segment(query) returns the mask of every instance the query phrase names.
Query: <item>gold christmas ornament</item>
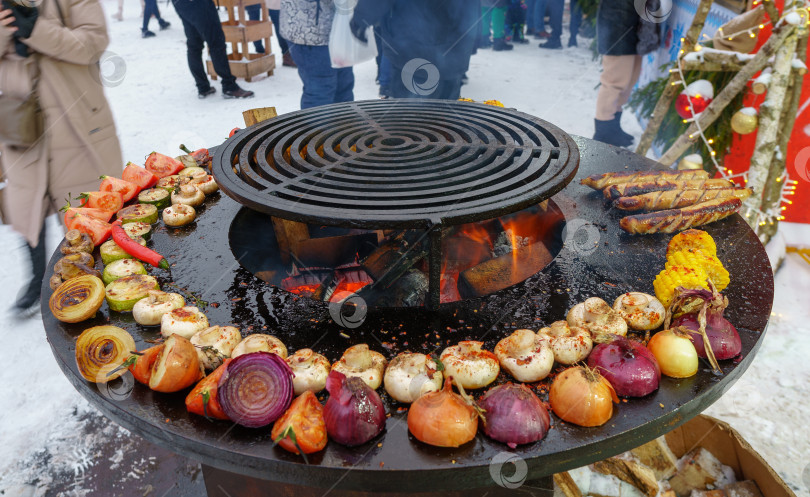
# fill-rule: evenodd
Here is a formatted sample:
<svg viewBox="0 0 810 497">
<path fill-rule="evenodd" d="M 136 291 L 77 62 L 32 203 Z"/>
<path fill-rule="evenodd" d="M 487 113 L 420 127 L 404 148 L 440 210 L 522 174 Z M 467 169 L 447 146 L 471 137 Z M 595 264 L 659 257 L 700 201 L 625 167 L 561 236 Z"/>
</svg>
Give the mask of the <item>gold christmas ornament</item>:
<svg viewBox="0 0 810 497">
<path fill-rule="evenodd" d="M 678 166 L 678 170 L 699 170 L 703 169 L 703 161 L 702 157 L 698 154 L 691 154 L 686 156 L 679 162 Z"/>
<path fill-rule="evenodd" d="M 731 126 L 734 131 L 739 134 L 747 134 L 755 131 L 758 125 L 758 116 L 756 110 L 751 107 L 745 107 L 736 112 L 732 117 L 731 122 Z"/>
</svg>

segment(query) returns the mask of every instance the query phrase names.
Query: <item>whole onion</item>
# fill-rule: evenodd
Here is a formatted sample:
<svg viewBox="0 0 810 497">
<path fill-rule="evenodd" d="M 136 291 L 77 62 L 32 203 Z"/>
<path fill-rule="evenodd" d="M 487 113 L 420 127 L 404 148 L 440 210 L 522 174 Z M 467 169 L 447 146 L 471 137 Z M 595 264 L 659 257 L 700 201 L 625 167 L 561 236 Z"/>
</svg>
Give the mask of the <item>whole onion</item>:
<svg viewBox="0 0 810 497">
<path fill-rule="evenodd" d="M 334 370 L 329 373 L 326 383 L 326 388 L 330 395 L 324 407 L 324 415 L 328 436 L 337 443 L 348 446 L 355 446 L 363 444 L 380 434 L 385 426 L 386 416 L 385 409 L 378 394 L 372 389 L 359 377 L 347 377 L 342 373 Z"/>
<path fill-rule="evenodd" d="M 231 361 L 219 381 L 217 388 L 217 393 L 223 412 L 232 420 L 238 424 L 253 428 L 267 426 L 280 417 L 287 409 L 291 403 L 293 396 L 292 371 L 285 361 L 276 354 L 265 352 L 255 352 L 242 355 Z"/>
<path fill-rule="evenodd" d="M 618 396 L 627 397 L 643 397 L 655 391 L 659 386 L 661 375 L 661 370 L 653 354 L 641 343 L 618 336 L 608 343 L 602 343 L 596 346 L 591 353 L 588 360 L 588 366 L 593 369 L 598 369 L 599 373 L 610 382 Z"/>
<path fill-rule="evenodd" d="M 723 310 L 709 308 L 706 313 L 706 326 L 705 330 L 716 359 L 721 360 L 730 359 L 740 354 L 742 349 L 741 339 L 735 327 L 723 317 Z M 683 314 L 673 321 L 673 327 L 682 326 L 688 328 L 698 355 L 703 358 L 707 357 L 703 339 L 699 331 L 698 313 Z"/>
<path fill-rule="evenodd" d="M 525 385 L 508 383 L 493 388 L 487 391 L 477 403 L 484 411 L 484 432 L 490 437 L 505 444 L 514 449 L 517 445 L 535 442 L 543 439 L 550 427 L 550 417 L 547 410 L 538 397 Z"/>
</svg>

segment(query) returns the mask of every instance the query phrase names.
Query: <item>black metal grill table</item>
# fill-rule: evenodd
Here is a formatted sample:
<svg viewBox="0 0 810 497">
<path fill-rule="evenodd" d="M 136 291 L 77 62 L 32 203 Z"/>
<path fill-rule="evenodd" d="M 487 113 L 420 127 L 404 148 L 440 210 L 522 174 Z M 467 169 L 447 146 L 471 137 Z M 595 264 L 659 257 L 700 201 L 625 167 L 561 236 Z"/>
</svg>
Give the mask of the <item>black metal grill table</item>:
<svg viewBox="0 0 810 497">
<path fill-rule="evenodd" d="M 713 404 L 745 371 L 763 340 L 773 300 L 773 278 L 764 247 L 739 215 L 704 227 L 717 241 L 718 256 L 730 272 L 728 319 L 740 330 L 743 351 L 739 359 L 720 362 L 725 375 L 715 376 L 705 361 L 696 376 L 680 380 L 664 377 L 659 390 L 649 396 L 620 403 L 608 423 L 598 428 L 581 428 L 552 417 L 553 427 L 543 441 L 511 450 L 479 433 L 474 441 L 454 450 L 426 446 L 408 435 L 405 410 L 379 389 L 389 415 L 384 433 L 364 446 L 349 448 L 330 442 L 324 451 L 311 456 L 309 466 L 296 456 L 271 446 L 270 429 L 246 429 L 227 422 L 212 422 L 185 412 L 184 393 L 160 394 L 138 384 L 131 391 L 119 380 L 107 387 L 86 382 L 78 373 L 74 356 L 75 339 L 84 328 L 109 323 L 130 330 L 141 350 L 160 333 L 137 325 L 128 314 L 111 313 L 105 304 L 95 318 L 75 325 L 56 322 L 43 298 L 42 316 L 47 336 L 59 366 L 78 391 L 108 417 L 145 439 L 203 463 L 210 496 L 261 495 L 369 495 L 383 492 L 476 495 L 505 493 L 490 471 L 506 452 L 526 462 L 527 475 L 523 490 L 541 493 L 536 487 L 550 484 L 544 477 L 614 455 L 644 443 L 675 428 Z M 447 345 L 466 339 L 483 340 L 488 350 L 518 327 L 536 328 L 564 318 L 569 307 L 597 295 L 610 302 L 626 290 L 652 293 L 652 280 L 663 267 L 668 235 L 629 236 L 618 228 L 619 215 L 605 206 L 600 194 L 578 184 L 576 178 L 553 197 L 573 232 L 550 266 L 522 283 L 489 296 L 443 305 L 433 312 L 423 309 L 370 309 L 361 327 L 346 329 L 331 320 L 328 304 L 300 298 L 263 282 L 241 266 L 229 246 L 229 227 L 243 206 L 221 193 L 207 200 L 196 222 L 183 229 L 158 228 L 151 244 L 172 263 L 171 271 L 151 270 L 166 291 L 179 291 L 205 312 L 212 324 L 234 324 L 244 333 L 269 332 L 283 340 L 291 352 L 307 346 L 335 361 L 351 344 L 366 343 L 390 358 L 402 351 L 439 352 Z M 626 169 L 654 169 L 661 166 L 629 152 L 582 138 L 574 138 L 581 157 L 577 179 L 595 173 Z M 43 297 L 51 295 L 45 278 Z M 508 477 L 512 471 L 508 464 L 501 469 Z M 508 381 L 503 373 L 497 382 Z"/>
</svg>

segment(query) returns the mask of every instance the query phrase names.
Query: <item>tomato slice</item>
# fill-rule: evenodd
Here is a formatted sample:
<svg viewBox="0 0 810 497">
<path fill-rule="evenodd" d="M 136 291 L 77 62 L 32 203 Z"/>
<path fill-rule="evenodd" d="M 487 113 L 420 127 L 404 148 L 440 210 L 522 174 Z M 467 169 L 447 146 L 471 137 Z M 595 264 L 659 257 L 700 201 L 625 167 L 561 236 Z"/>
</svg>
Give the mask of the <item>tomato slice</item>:
<svg viewBox="0 0 810 497">
<path fill-rule="evenodd" d="M 80 206 L 83 207 L 94 208 L 109 212 L 113 214 L 120 210 L 123 206 L 124 203 L 122 195 L 118 192 L 99 192 L 86 192 L 77 197 L 80 201 Z"/>
<path fill-rule="evenodd" d="M 88 234 L 92 239 L 94 246 L 98 246 L 111 237 L 111 225 L 108 223 L 84 214 L 77 213 L 72 216 L 67 227 L 69 229 L 77 229 L 82 232 Z"/>
<path fill-rule="evenodd" d="M 327 434 L 323 412 L 324 408 L 312 391 L 306 391 L 295 399 L 285 413 L 274 424 L 270 437 L 286 450 L 295 454 L 300 453 L 293 440 L 290 431 L 294 434 L 295 440 L 303 453 L 308 454 L 320 451 L 327 445 Z"/>
<path fill-rule="evenodd" d="M 163 346 L 163 343 L 149 348 L 141 352 L 142 355 L 137 355 L 133 363 L 129 365 L 129 370 L 137 381 L 148 386 L 151 373 L 151 368 Z"/>
<path fill-rule="evenodd" d="M 138 185 L 141 190 L 150 188 L 156 184 L 159 178 L 146 169 L 131 162 L 128 162 L 122 174 L 122 179 Z"/>
<path fill-rule="evenodd" d="M 78 214 L 86 215 L 105 222 L 109 221 L 114 213 L 112 212 L 96 208 L 83 207 L 79 208 L 69 207 L 65 210 L 64 220 L 66 226 L 70 225 L 72 218 Z"/>
<path fill-rule="evenodd" d="M 102 176 L 103 180 L 100 186 L 99 190 L 103 192 L 116 192 L 120 193 L 124 202 L 127 202 L 133 198 L 139 193 L 141 189 L 138 185 L 122 179 L 109 176 Z"/>
<path fill-rule="evenodd" d="M 186 398 L 185 402 L 188 412 L 217 419 L 228 420 L 227 415 L 223 412 L 220 404 L 217 398 L 217 386 L 219 380 L 231 359 L 227 357 L 219 367 L 210 374 L 201 380 L 191 391 Z"/>
<path fill-rule="evenodd" d="M 183 164 L 179 161 L 170 157 L 153 151 L 147 158 L 145 162 L 145 168 L 159 178 L 174 175 L 184 168 Z"/>
</svg>

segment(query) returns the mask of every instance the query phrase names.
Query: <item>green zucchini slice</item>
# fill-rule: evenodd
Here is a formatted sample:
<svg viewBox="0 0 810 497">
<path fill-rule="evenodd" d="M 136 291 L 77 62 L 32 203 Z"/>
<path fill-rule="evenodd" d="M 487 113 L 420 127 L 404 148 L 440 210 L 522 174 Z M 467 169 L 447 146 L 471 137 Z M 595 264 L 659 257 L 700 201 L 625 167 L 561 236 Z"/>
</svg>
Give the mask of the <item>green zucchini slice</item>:
<svg viewBox="0 0 810 497">
<path fill-rule="evenodd" d="M 141 262 L 135 259 L 129 258 L 114 261 L 107 265 L 106 265 L 102 274 L 102 279 L 105 285 L 121 278 L 135 274 L 146 275 L 147 273 L 145 268 Z"/>
<path fill-rule="evenodd" d="M 108 240 L 101 245 L 99 249 L 102 261 L 106 265 L 107 265 L 117 260 L 131 258 L 132 256 L 126 252 L 112 240 Z M 146 240 L 142 237 L 139 236 L 132 238 L 138 243 L 143 246 L 146 246 Z"/>
<path fill-rule="evenodd" d="M 134 274 L 117 279 L 108 284 L 105 289 L 105 295 L 109 306 L 112 311 L 123 312 L 131 311 L 136 302 L 148 296 L 148 290 L 159 289 L 158 281 L 152 276 L 140 274 Z"/>
<path fill-rule="evenodd" d="M 140 192 L 138 196 L 138 201 L 142 204 L 150 204 L 155 206 L 159 211 L 171 205 L 170 196 L 170 192 L 161 188 L 154 188 Z"/>
</svg>

